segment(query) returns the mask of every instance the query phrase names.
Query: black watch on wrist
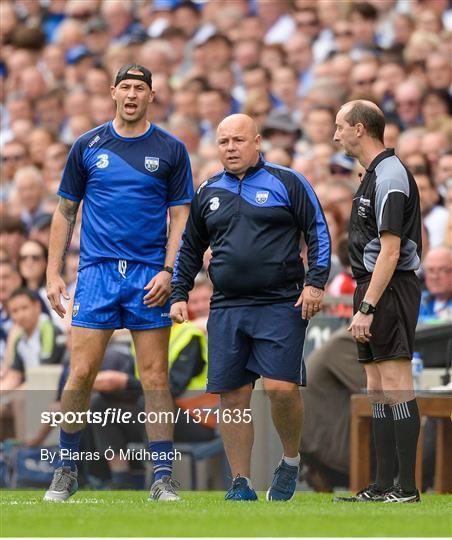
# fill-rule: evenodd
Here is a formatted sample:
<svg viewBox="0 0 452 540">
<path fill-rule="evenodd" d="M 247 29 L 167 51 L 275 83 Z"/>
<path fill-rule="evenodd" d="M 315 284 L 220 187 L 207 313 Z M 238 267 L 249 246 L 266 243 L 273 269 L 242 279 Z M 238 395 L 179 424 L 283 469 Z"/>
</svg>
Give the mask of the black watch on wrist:
<svg viewBox="0 0 452 540">
<path fill-rule="evenodd" d="M 366 315 L 373 314 L 376 312 L 376 307 L 364 301 L 362 301 L 359 306 L 358 311 Z"/>
<path fill-rule="evenodd" d="M 164 266 L 162 270 L 163 271 L 167 272 L 172 275 L 173 275 L 174 271 L 174 268 L 170 266 Z"/>
</svg>

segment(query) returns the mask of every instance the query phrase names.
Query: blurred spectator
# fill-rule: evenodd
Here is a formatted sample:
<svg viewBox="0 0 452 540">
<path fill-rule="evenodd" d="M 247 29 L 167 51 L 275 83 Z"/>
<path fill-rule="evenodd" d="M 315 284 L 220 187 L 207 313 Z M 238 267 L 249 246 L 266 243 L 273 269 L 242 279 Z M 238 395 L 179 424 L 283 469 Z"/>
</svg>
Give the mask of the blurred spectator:
<svg viewBox="0 0 452 540">
<path fill-rule="evenodd" d="M 33 220 L 32 225 L 29 236 L 29 240 L 34 240 L 40 243 L 44 246 L 48 246 L 49 242 L 51 219 L 52 221 L 52 214 L 46 213 L 41 213 Z"/>
<path fill-rule="evenodd" d="M 331 157 L 329 165 L 329 172 L 332 178 L 336 181 L 340 181 L 349 182 L 355 167 L 355 162 L 354 158 L 348 156 L 340 152 L 337 152 Z"/>
<path fill-rule="evenodd" d="M 310 144 L 329 143 L 332 141 L 335 128 L 335 115 L 333 110 L 326 106 L 317 106 L 319 105 L 309 108 L 303 120 L 304 135 L 305 135 Z"/>
<path fill-rule="evenodd" d="M 450 59 L 446 54 L 435 52 L 428 56 L 426 63 L 426 75 L 429 86 L 433 89 L 439 89 L 448 90 L 452 82 L 452 68 L 450 64 Z"/>
<path fill-rule="evenodd" d="M 17 170 L 29 164 L 29 158 L 26 145 L 18 140 L 12 140 L 5 143 L 1 149 L 1 176 L 2 198 L 7 198 L 12 182 Z"/>
<path fill-rule="evenodd" d="M 15 266 L 18 262 L 20 248 L 26 238 L 26 229 L 24 224 L 20 218 L 11 216 L 7 214 L 0 219 L 0 245 L 2 249 L 6 251 L 8 257 Z"/>
<path fill-rule="evenodd" d="M 298 95 L 302 96 L 305 95 L 310 88 L 313 81 L 313 54 L 311 48 L 309 37 L 301 33 L 296 33 L 289 39 L 284 39 L 284 50 L 287 56 L 287 63 L 298 72 L 299 85 L 298 88 Z"/>
<path fill-rule="evenodd" d="M 435 179 L 435 183 L 439 193 L 445 198 L 447 190 L 446 185 L 448 180 L 452 179 L 452 150 L 448 150 L 440 155 L 438 160 L 438 164 Z"/>
<path fill-rule="evenodd" d="M 293 155 L 295 150 L 295 145 L 300 133 L 300 130 L 297 124 L 293 121 L 288 113 L 275 110 L 268 117 L 263 125 L 262 136 L 264 140 L 268 142 L 271 148 L 281 148 Z"/>
<path fill-rule="evenodd" d="M 447 118 L 452 115 L 452 97 L 449 95 L 448 90 L 442 89 L 429 89 L 424 94 L 422 100 L 422 114 L 426 127 L 432 129 L 438 128 L 442 121 L 447 121 Z"/>
<path fill-rule="evenodd" d="M 256 0 L 257 9 L 259 17 L 263 22 L 265 30 L 264 41 L 266 44 L 279 43 L 283 43 L 295 33 L 296 27 L 294 22 L 288 13 L 289 4 L 288 0 L 280 0 L 277 2 L 269 2 L 265 0 Z"/>
<path fill-rule="evenodd" d="M 398 87 L 395 94 L 396 113 L 403 129 L 405 129 L 416 126 L 422 123 L 421 110 L 421 91 L 418 85 L 411 80 L 407 80 Z"/>
<path fill-rule="evenodd" d="M 38 295 L 34 292 L 25 288 L 19 288 L 12 292 L 7 302 L 8 312 L 13 322 L 20 330 L 20 334 L 16 336 L 11 364 L 2 380 L 2 392 L 15 389 L 26 381 L 28 369 L 44 364 L 54 364 L 61 363 L 65 349 L 64 344 L 59 338 L 62 334 L 61 330 L 53 325 L 47 315 L 41 313 L 41 306 Z"/>
<path fill-rule="evenodd" d="M 36 119 L 39 125 L 54 136 L 59 136 L 64 120 L 64 100 L 61 91 L 58 89 L 53 89 L 40 96 L 35 102 Z M 44 137 L 44 143 L 48 142 Z"/>
<path fill-rule="evenodd" d="M 7 257 L 6 252 L 2 251 L 2 258 L 0 261 L 0 342 L 0 378 L 5 370 L 4 362 L 6 354 L 7 337 L 13 325 L 10 315 L 7 308 L 7 301 L 13 291 L 21 286 L 22 279 L 16 267 Z"/>
<path fill-rule="evenodd" d="M 42 175 L 39 169 L 34 166 L 26 166 L 17 170 L 14 177 L 14 181 L 18 204 L 20 211 L 20 216 L 22 220 L 26 225 L 28 229 L 30 229 L 34 218 L 40 213 L 44 195 L 44 188 Z"/>
<path fill-rule="evenodd" d="M 425 227 L 427 228 L 430 247 L 433 248 L 442 245 L 444 239 L 448 217 L 448 213 L 446 209 L 438 204 L 439 200 L 439 196 L 437 192 L 432 178 L 424 173 L 419 174 L 413 174 L 419 190 L 421 213 Z"/>
<path fill-rule="evenodd" d="M 38 167 L 42 167 L 44 160 L 46 150 L 51 144 L 55 142 L 55 139 L 53 135 L 48 129 L 38 127 L 33 129 L 29 135 L 28 140 L 28 145 L 31 162 Z"/>
<path fill-rule="evenodd" d="M 437 247 L 431 249 L 427 254 L 424 261 L 426 291 L 423 292 L 420 309 L 419 320 L 425 322 L 438 320 L 452 322 L 452 249 L 445 247 Z"/>
<path fill-rule="evenodd" d="M 421 148 L 422 152 L 426 157 L 429 163 L 433 175 L 436 176 L 439 157 L 441 154 L 452 149 L 452 133 L 449 129 L 449 133 L 442 131 L 433 131 L 427 132 L 423 135 Z M 452 124 L 449 124 L 449 128 L 452 126 Z"/>
<path fill-rule="evenodd" d="M 247 96 L 243 104 L 242 112 L 252 117 L 257 125 L 259 132 L 261 132 L 265 122 L 272 109 L 272 103 L 269 94 L 263 90 L 254 90 L 247 93 Z"/>
</svg>

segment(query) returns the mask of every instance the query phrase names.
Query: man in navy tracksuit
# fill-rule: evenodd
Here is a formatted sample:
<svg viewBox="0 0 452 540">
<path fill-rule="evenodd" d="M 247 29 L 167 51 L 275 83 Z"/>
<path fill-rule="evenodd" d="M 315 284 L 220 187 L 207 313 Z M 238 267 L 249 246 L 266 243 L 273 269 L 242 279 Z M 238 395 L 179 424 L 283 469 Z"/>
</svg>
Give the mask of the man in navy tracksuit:
<svg viewBox="0 0 452 540">
<path fill-rule="evenodd" d="M 272 417 L 284 448 L 284 455 L 275 472 L 273 482 L 267 493 L 267 500 L 289 500 L 294 495 L 300 462 L 299 449 L 302 419 L 302 405 L 298 385 L 306 385 L 303 350 L 307 322 L 320 308 L 330 268 L 330 237 L 323 213 L 313 189 L 302 175 L 293 170 L 265 162 L 260 155 L 260 136 L 252 119 L 240 113 L 223 119 L 217 130 L 218 151 L 225 170 L 201 185 L 193 200 L 179 256 L 179 268 L 171 298 L 171 316 L 175 322 L 188 320 L 187 305 L 188 294 L 202 265 L 204 252 L 210 245 L 212 252 L 209 273 L 214 287 L 208 324 L 209 346 L 209 366 L 207 391 L 221 394 L 222 437 L 234 480 L 225 500 L 256 500 L 257 496 L 249 481 L 253 428 L 249 411 L 252 388 L 256 379 L 262 375 L 265 389 L 271 400 Z M 309 270 L 306 275 L 300 253 L 301 232 L 307 245 Z"/>
</svg>

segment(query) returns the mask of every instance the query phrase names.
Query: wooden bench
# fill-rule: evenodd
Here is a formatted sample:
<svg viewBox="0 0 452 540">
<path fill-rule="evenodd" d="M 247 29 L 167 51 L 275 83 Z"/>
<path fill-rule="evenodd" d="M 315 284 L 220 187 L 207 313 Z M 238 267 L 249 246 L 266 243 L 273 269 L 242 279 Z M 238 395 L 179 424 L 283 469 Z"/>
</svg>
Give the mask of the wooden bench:
<svg viewBox="0 0 452 540">
<path fill-rule="evenodd" d="M 435 468 L 434 489 L 436 493 L 452 493 L 452 425 L 451 421 L 452 407 L 452 395 L 436 394 L 423 394 L 416 396 L 421 417 L 429 417 L 437 419 Z M 351 405 L 350 410 L 351 418 L 350 441 L 350 491 L 356 492 L 370 484 L 370 448 L 372 407 L 366 395 L 359 394 L 351 396 Z M 417 451 L 416 482 L 418 487 L 422 487 L 422 459 L 423 437 L 423 423 L 421 420 L 421 429 Z"/>
</svg>

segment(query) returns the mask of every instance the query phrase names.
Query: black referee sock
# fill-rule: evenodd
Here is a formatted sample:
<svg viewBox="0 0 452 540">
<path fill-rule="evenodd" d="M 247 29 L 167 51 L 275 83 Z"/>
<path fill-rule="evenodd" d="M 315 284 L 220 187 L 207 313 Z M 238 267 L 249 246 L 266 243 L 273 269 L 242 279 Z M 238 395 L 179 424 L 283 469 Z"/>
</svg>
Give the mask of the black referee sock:
<svg viewBox="0 0 452 540">
<path fill-rule="evenodd" d="M 403 491 L 412 492 L 416 491 L 416 483 L 415 476 L 417 444 L 419 435 L 420 425 L 419 413 L 416 399 L 396 404 L 392 406 L 392 411 L 394 419 L 394 426 L 398 459 L 399 463 L 399 482 Z"/>
<path fill-rule="evenodd" d="M 377 466 L 376 479 L 377 488 L 382 492 L 393 486 L 394 480 L 394 472 L 396 449 L 393 416 L 391 406 L 383 403 L 373 403 L 373 418 L 372 420 L 375 445 Z"/>
</svg>

